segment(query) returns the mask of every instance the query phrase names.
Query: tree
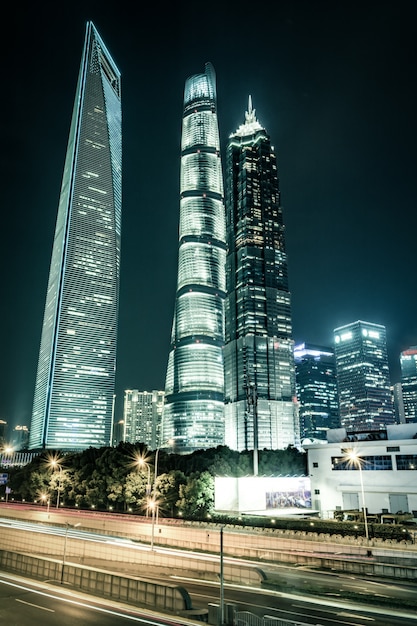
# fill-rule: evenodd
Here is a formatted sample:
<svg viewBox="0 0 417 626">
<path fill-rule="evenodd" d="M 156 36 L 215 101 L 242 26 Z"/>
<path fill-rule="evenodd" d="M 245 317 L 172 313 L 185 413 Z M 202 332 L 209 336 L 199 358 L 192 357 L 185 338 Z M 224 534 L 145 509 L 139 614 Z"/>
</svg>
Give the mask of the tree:
<svg viewBox="0 0 417 626">
<path fill-rule="evenodd" d="M 179 470 L 174 470 L 170 472 L 160 475 L 157 481 L 157 498 L 160 503 L 159 505 L 161 512 L 167 512 L 170 517 L 175 517 L 178 512 L 177 503 L 180 497 L 180 490 L 181 486 L 185 486 L 187 481 L 185 474 Z"/>
<path fill-rule="evenodd" d="M 203 519 L 212 514 L 214 509 L 214 479 L 208 471 L 205 471 L 200 474 L 196 473 L 191 475 L 186 484 L 180 485 L 179 492 L 180 497 L 177 503 L 177 507 L 184 517 L 191 519 Z"/>
</svg>

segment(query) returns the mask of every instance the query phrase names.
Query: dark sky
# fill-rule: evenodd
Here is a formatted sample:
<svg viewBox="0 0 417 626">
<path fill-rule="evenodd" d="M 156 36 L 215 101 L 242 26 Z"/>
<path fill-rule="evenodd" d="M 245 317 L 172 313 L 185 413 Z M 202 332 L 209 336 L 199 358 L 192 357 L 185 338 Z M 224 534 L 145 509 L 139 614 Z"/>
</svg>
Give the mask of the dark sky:
<svg viewBox="0 0 417 626">
<path fill-rule="evenodd" d="M 277 152 L 286 233 L 295 340 L 331 346 L 333 328 L 360 319 L 386 325 L 392 382 L 399 380 L 399 351 L 417 343 L 416 169 L 416 24 L 410 2 L 337 2 L 333 1 L 209 2 L 163 3 L 91 2 L 73 3 L 16 3 L 9 5 L 9 21 L 3 20 L 3 35 L 10 35 L 2 56 L 3 75 L 1 104 L 2 144 L 1 312 L 2 350 L 0 382 L 0 418 L 11 424 L 29 424 L 51 251 L 66 147 L 86 22 L 92 19 L 122 73 L 123 125 L 123 194 L 122 261 L 117 386 L 119 416 L 125 388 L 154 389 L 164 387 L 176 284 L 179 205 L 179 156 L 184 79 L 202 71 L 209 60 L 216 69 L 221 143 L 242 123 L 250 94 L 260 122 L 267 128 Z"/>
</svg>

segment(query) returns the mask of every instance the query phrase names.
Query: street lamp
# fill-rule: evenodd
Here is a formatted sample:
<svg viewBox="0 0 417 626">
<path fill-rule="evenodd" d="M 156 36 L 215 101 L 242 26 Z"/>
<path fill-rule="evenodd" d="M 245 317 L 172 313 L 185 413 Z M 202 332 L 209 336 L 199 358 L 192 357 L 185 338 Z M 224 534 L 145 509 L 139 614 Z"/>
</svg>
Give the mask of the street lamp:
<svg viewBox="0 0 417 626">
<path fill-rule="evenodd" d="M 60 583 L 63 584 L 64 574 L 64 570 L 66 554 L 68 531 L 70 527 L 75 528 L 81 525 L 81 523 L 76 523 L 78 524 L 73 525 L 67 522 L 66 525 L 65 535 L 64 542 L 64 546 L 62 562 L 61 575 Z"/>
<path fill-rule="evenodd" d="M 365 529 L 365 534 L 367 543 L 369 542 L 369 538 L 365 500 L 363 480 L 362 469 L 363 458 L 358 455 L 354 450 L 350 450 L 346 456 L 348 461 L 357 467 L 358 467 L 359 471 L 361 489 L 362 501 L 362 506 L 364 519 Z"/>
<path fill-rule="evenodd" d="M 159 508 L 158 504 L 156 500 L 156 483 L 158 472 L 158 463 L 159 453 L 160 447 L 158 447 L 155 453 L 154 464 L 154 475 L 152 493 L 152 497 L 149 501 L 149 505 L 152 510 L 152 520 L 151 543 L 151 550 L 153 550 L 154 539 L 155 521 L 155 517 L 158 518 Z M 170 444 L 171 446 L 173 440 L 170 439 L 160 445 Z"/>
<path fill-rule="evenodd" d="M 151 487 L 151 473 L 150 475 L 151 470 L 149 462 L 149 457 L 145 457 L 140 455 L 135 455 L 134 465 L 138 466 L 143 471 L 147 468 L 147 476 L 146 495 L 149 499 L 152 490 Z M 149 508 L 149 501 L 146 508 L 146 516 L 148 516 Z"/>
<path fill-rule="evenodd" d="M 224 574 L 223 551 L 223 525 L 220 529 L 220 626 L 223 626 L 224 622 Z"/>
<path fill-rule="evenodd" d="M 154 473 L 152 489 L 150 492 L 151 497 L 149 498 L 148 503 L 149 508 L 151 508 L 152 512 L 152 520 L 151 543 L 151 550 L 153 550 L 154 539 L 155 523 L 155 517 L 158 521 L 159 505 L 156 499 L 156 482 L 158 474 L 158 463 L 160 447 L 164 446 L 166 444 L 173 445 L 175 439 L 169 439 L 164 442 L 157 448 L 155 452 L 154 463 Z"/>
<path fill-rule="evenodd" d="M 135 464 L 142 469 L 147 469 L 147 481 L 146 494 L 150 496 L 151 490 L 150 467 L 150 465 L 147 458 L 146 458 L 142 456 L 137 456 L 135 460 Z"/>
<path fill-rule="evenodd" d="M 55 458 L 52 458 L 48 463 L 48 465 L 54 472 L 57 468 L 59 471 L 58 486 L 57 491 L 57 495 L 56 508 L 59 508 L 60 490 L 61 492 L 62 479 L 63 469 L 59 459 Z"/>
<path fill-rule="evenodd" d="M 153 552 L 154 540 L 155 518 L 156 517 L 158 516 L 158 512 L 159 508 L 154 493 L 153 497 L 148 500 L 148 507 L 151 509 L 152 513 L 152 521 L 151 542 L 151 549 Z"/>
<path fill-rule="evenodd" d="M 44 494 L 41 495 L 41 499 L 43 502 L 43 504 L 46 500 L 47 506 L 47 513 L 49 514 L 50 503 L 50 499 L 48 495 Z"/>
</svg>

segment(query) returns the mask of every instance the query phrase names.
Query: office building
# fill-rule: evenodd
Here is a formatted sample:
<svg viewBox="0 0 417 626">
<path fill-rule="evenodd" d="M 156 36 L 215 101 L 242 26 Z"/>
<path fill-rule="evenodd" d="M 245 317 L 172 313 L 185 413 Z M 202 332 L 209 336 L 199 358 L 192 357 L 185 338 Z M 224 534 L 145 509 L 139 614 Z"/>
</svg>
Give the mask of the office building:
<svg viewBox="0 0 417 626">
<path fill-rule="evenodd" d="M 225 323 L 225 444 L 231 448 L 240 451 L 250 449 L 281 449 L 297 442 L 299 435 L 295 406 L 295 383 L 290 294 L 288 284 L 287 262 L 284 227 L 280 196 L 276 156 L 268 134 L 258 121 L 250 97 L 244 123 L 229 138 L 226 157 L 226 227 L 227 239 Z"/>
<path fill-rule="evenodd" d="M 377 430 L 395 422 L 393 405 L 391 393 L 385 327 L 381 325 L 362 321 L 357 321 L 353 323 L 334 329 L 334 338 L 339 405 L 341 425 L 348 430 L 352 429 Z"/>
<path fill-rule="evenodd" d="M 146 444 L 148 448 L 154 450 L 158 448 L 160 443 L 160 432 L 165 392 L 156 390 L 152 391 L 125 390 L 123 419 L 124 425 L 124 434 L 123 441 L 134 443 L 142 443 Z"/>
<path fill-rule="evenodd" d="M 406 422 L 405 417 L 404 402 L 401 382 L 398 382 L 391 386 L 391 395 L 394 407 L 395 422 L 399 424 Z"/>
<path fill-rule="evenodd" d="M 87 26 L 65 161 L 47 291 L 30 431 L 29 449 L 81 450 L 86 448 L 110 445 L 113 417 L 119 289 L 121 216 L 121 108 L 120 73 L 95 27 L 90 21 Z"/>
<path fill-rule="evenodd" d="M 24 450 L 27 449 L 29 440 L 29 430 L 27 426 L 23 425 L 16 425 L 12 432 L 10 444 L 12 448 L 16 451 Z"/>
<path fill-rule="evenodd" d="M 337 394 L 336 368 L 334 350 L 327 347 L 316 346 L 311 344 L 302 343 L 295 346 L 294 351 L 296 378 L 296 386 L 300 425 L 301 441 L 306 438 L 311 439 L 326 439 L 326 430 L 336 428 L 340 425 Z"/>
<path fill-rule="evenodd" d="M 414 423 L 417 422 L 417 346 L 413 346 L 402 352 L 400 356 L 402 397 L 404 410 L 404 419 L 406 423 L 410 422 Z"/>
<path fill-rule="evenodd" d="M 178 275 L 171 343 L 166 379 L 162 445 L 175 446 L 176 453 L 187 453 L 224 444 L 224 385 L 223 362 L 225 274 L 225 224 L 222 171 L 216 103 L 216 81 L 213 66 L 207 62 L 204 73 L 188 77 L 185 86 L 181 145 L 179 246 L 178 257 Z"/>
</svg>

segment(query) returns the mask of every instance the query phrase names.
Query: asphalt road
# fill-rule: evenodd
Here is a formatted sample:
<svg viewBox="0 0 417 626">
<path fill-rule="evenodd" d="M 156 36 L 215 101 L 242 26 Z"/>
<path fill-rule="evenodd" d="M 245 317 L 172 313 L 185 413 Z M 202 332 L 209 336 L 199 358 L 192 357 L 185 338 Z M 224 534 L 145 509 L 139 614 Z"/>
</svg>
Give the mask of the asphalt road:
<svg viewBox="0 0 417 626">
<path fill-rule="evenodd" d="M 262 569 L 270 569 L 268 576 L 274 577 L 277 586 L 272 590 L 244 587 L 224 583 L 224 602 L 236 606 L 239 611 L 249 611 L 259 616 L 268 615 L 315 626 L 359 625 L 382 626 L 417 626 L 417 584 L 321 572 L 308 569 L 258 563 Z M 95 624 L 117 626 L 113 613 L 98 614 L 96 606 L 101 602 L 96 598 L 89 599 L 88 607 L 58 599 L 60 591 L 53 588 L 54 602 L 39 609 L 40 603 L 27 598 L 25 594 L 35 594 L 31 586 L 32 581 L 27 581 L 31 591 L 20 591 L 17 596 L 11 596 L 13 609 L 9 609 L 8 593 L 2 591 L 0 606 L 0 623 L 21 626 L 41 620 L 45 626 L 60 624 L 60 626 L 74 625 L 81 626 Z M 218 581 L 195 580 L 190 573 L 180 577 L 173 577 L 168 570 L 165 576 L 158 575 L 158 580 L 177 583 L 186 588 L 190 595 L 195 608 L 207 608 L 209 603 L 220 604 L 220 585 Z M 40 531 L 39 525 L 9 519 L 0 521 L 0 525 L 19 527 L 25 532 Z M 92 533 L 75 529 L 70 534 L 80 540 L 92 540 Z M 53 534 L 64 534 L 64 529 L 46 525 L 41 531 Z M 94 541 L 103 541 L 103 553 L 110 536 L 93 533 Z M 130 544 L 129 549 L 149 550 L 149 546 L 122 540 Z M 346 599 L 354 595 L 365 600 L 364 604 Z M 167 548 L 157 547 L 158 552 L 175 552 Z M 403 603 L 403 610 L 391 608 Z M 168 618 L 154 623 L 169 623 Z M 124 613 L 116 619 L 127 620 Z M 151 571 L 147 571 L 147 577 L 152 577 Z M 44 603 L 47 596 L 40 596 Z M 145 623 L 152 624 L 147 617 Z M 34 616 L 41 611 L 41 617 Z M 59 603 L 59 616 L 56 608 Z"/>
<path fill-rule="evenodd" d="M 316 626 L 357 626 L 361 625 L 374 626 L 416 626 L 417 622 L 416 612 L 412 610 L 397 611 L 389 606 L 385 607 L 365 607 L 353 602 L 344 602 L 342 598 L 330 597 L 326 599 L 303 596 L 301 588 L 299 594 L 288 594 L 265 590 L 245 588 L 227 584 L 224 590 L 225 604 L 233 604 L 237 606 L 239 611 L 249 611 L 261 617 L 266 615 L 283 620 L 292 620 L 297 623 L 310 624 Z M 185 578 L 175 579 L 188 590 L 193 601 L 193 606 L 205 606 L 209 603 L 219 604 L 219 585 L 214 583 L 210 584 Z M 364 583 L 364 589 L 372 589 L 372 583 L 368 584 Z M 340 584 L 343 595 L 343 580 Z"/>
<path fill-rule="evenodd" d="M 6 574 L 0 574 L 0 623 L 9 626 L 32 626 L 40 623 L 44 626 L 98 626 L 126 626 L 133 624 L 152 626 L 176 626 L 180 624 L 190 624 L 187 620 L 182 621 L 177 617 L 162 616 L 131 607 L 98 599 L 72 591 L 55 587 L 49 584 L 36 582 Z"/>
<path fill-rule="evenodd" d="M 191 622 L 175 617 L 163 616 L 124 605 L 95 598 L 67 589 L 46 583 L 31 581 L 11 575 L 0 574 L 0 623 L 9 626 L 32 626 L 40 621 L 43 626 L 111 626 L 127 626 L 127 622 L 151 626 L 176 626 Z M 293 596 L 289 597 L 275 592 L 270 592 L 227 585 L 225 592 L 225 606 L 230 603 L 237 605 L 240 611 L 251 611 L 261 616 L 265 615 L 317 626 L 416 626 L 417 618 L 411 612 L 407 617 L 391 610 L 387 613 L 384 609 L 364 610 L 339 602 L 333 606 L 330 599 L 325 605 L 322 600 L 316 602 Z M 187 580 L 182 580 L 193 597 L 205 604 L 219 602 L 219 585 Z"/>
</svg>

